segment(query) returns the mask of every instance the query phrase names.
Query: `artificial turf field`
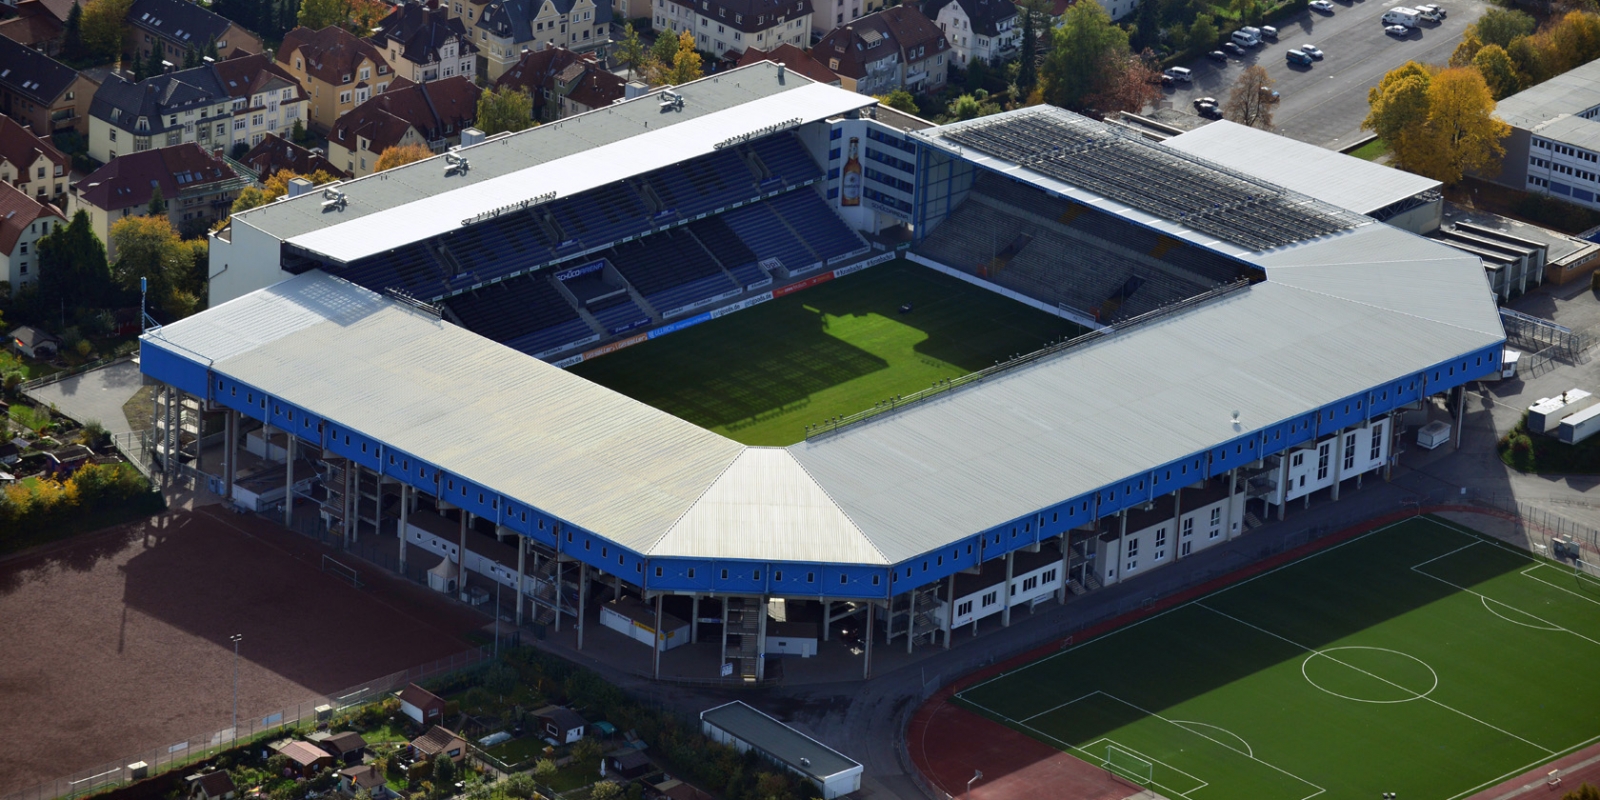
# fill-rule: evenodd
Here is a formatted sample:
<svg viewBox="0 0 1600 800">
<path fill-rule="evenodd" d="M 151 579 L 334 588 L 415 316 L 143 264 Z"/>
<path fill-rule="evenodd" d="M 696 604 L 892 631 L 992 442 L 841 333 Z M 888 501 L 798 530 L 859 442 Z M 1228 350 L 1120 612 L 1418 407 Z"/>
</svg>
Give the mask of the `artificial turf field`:
<svg viewBox="0 0 1600 800">
<path fill-rule="evenodd" d="M 573 373 L 748 445 L 789 445 L 804 438 L 805 425 L 864 410 L 887 398 L 926 389 L 939 380 L 960 376 L 1082 331 L 1075 324 L 910 262 L 895 260 L 572 367 Z M 914 309 L 902 315 L 898 309 L 908 302 Z"/>
<path fill-rule="evenodd" d="M 1600 580 L 1429 516 L 1388 526 L 961 691 L 956 701 L 1085 760 L 1144 783 L 1144 763 L 1150 764 L 1149 787 L 1170 798 L 1276 800 L 1375 798 L 1388 791 L 1408 800 L 1462 798 L 1600 739 L 1600 684 L 1592 676 L 1600 657 Z"/>
</svg>

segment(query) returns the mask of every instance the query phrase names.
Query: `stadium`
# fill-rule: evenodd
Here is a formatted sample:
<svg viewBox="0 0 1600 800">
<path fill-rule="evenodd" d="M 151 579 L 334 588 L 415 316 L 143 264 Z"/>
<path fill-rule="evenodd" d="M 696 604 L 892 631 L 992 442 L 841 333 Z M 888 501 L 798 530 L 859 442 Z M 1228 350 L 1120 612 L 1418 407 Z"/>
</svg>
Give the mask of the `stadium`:
<svg viewBox="0 0 1600 800">
<path fill-rule="evenodd" d="M 966 625 L 1140 576 L 1248 531 L 1316 493 L 1331 499 L 1394 462 L 1401 410 L 1444 395 L 1497 371 L 1505 336 L 1479 259 L 1356 212 L 1055 108 L 1033 108 L 937 127 L 763 62 L 519 133 L 465 141 L 437 158 L 293 196 L 237 215 L 211 242 L 211 309 L 144 334 L 140 368 L 163 389 L 157 412 L 167 474 L 195 469 L 234 502 L 298 494 L 337 537 L 395 542 L 400 563 L 427 561 L 429 584 L 468 600 L 496 584 L 516 598 L 516 621 L 578 631 L 610 616 L 644 635 L 656 675 L 680 643 L 714 649 L 705 679 L 766 681 L 772 619 L 814 621 L 819 639 L 859 630 L 862 674 L 870 674 L 873 646 L 945 645 Z"/>
</svg>

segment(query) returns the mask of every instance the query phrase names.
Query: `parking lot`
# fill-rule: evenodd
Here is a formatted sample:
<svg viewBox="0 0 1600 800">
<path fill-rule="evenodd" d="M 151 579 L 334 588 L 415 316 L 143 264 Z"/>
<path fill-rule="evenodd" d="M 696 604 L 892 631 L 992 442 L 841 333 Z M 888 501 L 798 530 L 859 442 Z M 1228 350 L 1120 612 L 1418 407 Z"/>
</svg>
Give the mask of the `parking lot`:
<svg viewBox="0 0 1600 800">
<path fill-rule="evenodd" d="M 1449 14 L 1442 23 L 1423 22 L 1403 40 L 1386 34 L 1380 21 L 1385 11 L 1403 3 L 1383 0 L 1333 0 L 1332 14 L 1311 11 L 1277 22 L 1279 37 L 1253 49 L 1243 58 L 1230 57 L 1225 65 L 1204 57 L 1188 65 L 1194 72 L 1193 83 L 1166 90 L 1174 109 L 1193 114 L 1192 99 L 1209 95 L 1224 104 L 1235 80 L 1245 65 L 1259 63 L 1266 68 L 1282 98 L 1273 118 L 1278 133 L 1329 148 L 1341 148 L 1361 136 L 1360 124 L 1367 114 L 1367 92 L 1389 71 L 1409 60 L 1444 65 L 1468 27 L 1491 6 L 1481 0 L 1452 0 L 1440 3 Z M 1326 57 L 1309 67 L 1290 67 L 1283 54 L 1306 42 L 1324 51 Z"/>
</svg>

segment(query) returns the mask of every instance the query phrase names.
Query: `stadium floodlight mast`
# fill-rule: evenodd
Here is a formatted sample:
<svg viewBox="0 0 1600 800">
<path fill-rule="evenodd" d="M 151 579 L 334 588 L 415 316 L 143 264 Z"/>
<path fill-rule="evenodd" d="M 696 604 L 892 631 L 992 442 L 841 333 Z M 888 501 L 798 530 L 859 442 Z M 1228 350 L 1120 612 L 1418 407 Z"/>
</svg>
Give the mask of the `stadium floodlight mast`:
<svg viewBox="0 0 1600 800">
<path fill-rule="evenodd" d="M 234 634 L 229 637 L 234 646 L 233 717 L 231 738 L 235 741 L 237 740 L 238 682 L 238 664 L 239 646 L 242 639 L 242 634 Z"/>
<path fill-rule="evenodd" d="M 983 773 L 979 770 L 974 769 L 974 776 L 967 782 L 965 796 L 966 800 L 970 800 L 971 791 L 972 785 L 983 777 Z"/>
</svg>

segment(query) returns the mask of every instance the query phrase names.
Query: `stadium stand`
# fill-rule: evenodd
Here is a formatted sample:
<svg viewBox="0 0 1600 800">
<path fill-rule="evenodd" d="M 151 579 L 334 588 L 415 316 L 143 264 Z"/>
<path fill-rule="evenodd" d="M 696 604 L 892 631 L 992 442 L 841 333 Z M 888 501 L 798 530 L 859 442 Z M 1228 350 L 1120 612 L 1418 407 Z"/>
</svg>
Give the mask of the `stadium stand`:
<svg viewBox="0 0 1600 800">
<path fill-rule="evenodd" d="M 545 274 L 515 278 L 450 298 L 445 304 L 465 327 L 488 338 L 507 343 L 552 327 L 575 321 L 582 323 L 574 309 L 550 282 L 551 278 Z"/>
<path fill-rule="evenodd" d="M 651 306 L 664 313 L 737 288 L 732 280 L 708 254 L 698 241 L 686 231 L 675 231 L 648 237 L 615 247 L 607 256 L 617 269 Z"/>
<path fill-rule="evenodd" d="M 552 257 L 550 242 L 530 214 L 511 214 L 476 225 L 464 228 L 444 239 L 445 246 L 463 266 L 468 268 L 481 280 L 485 281 L 533 268 Z"/>
<path fill-rule="evenodd" d="M 749 148 L 767 169 L 772 181 L 786 185 L 802 183 L 821 177 L 822 172 L 797 139 L 791 132 L 751 142 Z"/>
<path fill-rule="evenodd" d="M 729 227 L 759 259 L 777 259 L 786 271 L 791 273 L 803 271 L 821 260 L 786 226 L 773 214 L 770 206 L 765 203 L 754 203 L 725 214 L 723 218 Z"/>
<path fill-rule="evenodd" d="M 773 210 L 793 231 L 806 231 L 805 243 L 825 261 L 849 253 L 862 250 L 867 246 L 857 233 L 844 225 L 842 221 L 825 203 L 815 191 L 799 190 L 779 196 L 768 201 Z"/>
<path fill-rule="evenodd" d="M 360 285 L 375 289 L 398 288 L 418 297 L 437 296 L 444 287 L 445 272 L 435 255 L 429 251 L 429 242 L 417 242 L 386 253 L 360 260 L 338 273 L 340 277 Z"/>
<path fill-rule="evenodd" d="M 599 325 L 611 334 L 620 333 L 640 326 L 650 321 L 649 317 L 628 295 L 620 295 L 591 305 L 588 309 Z"/>
</svg>

